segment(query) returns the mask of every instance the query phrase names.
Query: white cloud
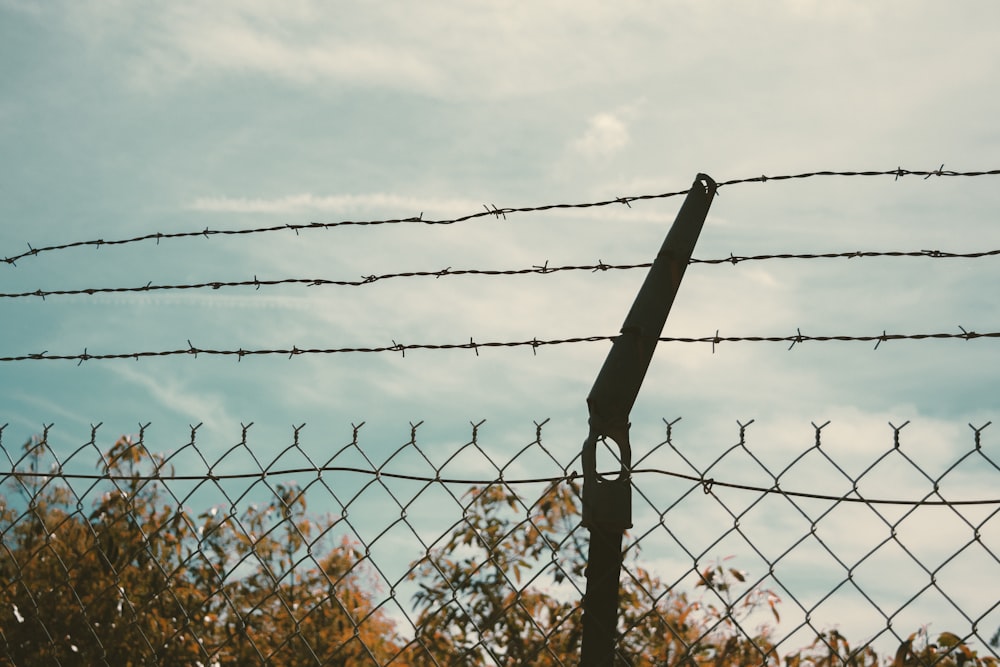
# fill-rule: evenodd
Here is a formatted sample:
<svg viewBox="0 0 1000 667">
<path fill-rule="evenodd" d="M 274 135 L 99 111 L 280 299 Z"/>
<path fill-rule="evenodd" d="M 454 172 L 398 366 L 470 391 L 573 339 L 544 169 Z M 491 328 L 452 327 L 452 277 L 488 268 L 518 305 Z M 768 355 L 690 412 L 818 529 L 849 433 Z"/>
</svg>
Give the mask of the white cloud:
<svg viewBox="0 0 1000 667">
<path fill-rule="evenodd" d="M 617 115 L 606 111 L 595 115 L 590 118 L 584 134 L 573 142 L 572 146 L 575 151 L 589 158 L 604 158 L 618 152 L 631 142 L 627 124 Z"/>
<path fill-rule="evenodd" d="M 204 20 L 195 20 L 178 12 L 179 19 L 168 27 L 159 64 L 165 68 L 172 65 L 188 71 L 207 70 L 257 72 L 302 84 L 314 84 L 319 81 L 333 79 L 365 83 L 379 83 L 405 81 L 419 88 L 435 85 L 435 69 L 415 54 L 391 43 L 356 42 L 349 39 L 307 40 L 304 44 L 291 37 L 281 24 L 289 22 L 286 17 L 276 17 L 278 25 L 264 21 L 254 20 L 264 17 L 246 16 L 237 12 Z"/>
<path fill-rule="evenodd" d="M 669 17 L 677 10 L 640 9 L 641 14 L 607 7 L 600 3 L 574 5 L 572 13 L 557 5 L 542 3 L 513 10 L 504 3 L 487 3 L 472 11 L 458 4 L 413 12 L 404 5 L 372 5 L 341 11 L 319 2 L 271 3 L 222 0 L 210 4 L 183 2 L 137 7 L 122 2 L 69 3 L 51 13 L 94 44 L 124 46 L 130 54 L 125 66 L 134 86 L 153 91 L 207 75 L 242 73 L 265 76 L 311 87 L 333 84 L 381 86 L 450 98 L 491 98 L 528 95 L 611 81 L 637 69 L 629 49 L 605 38 L 609 30 L 641 19 L 652 22 Z M 663 71 L 665 62 L 677 69 L 685 58 L 680 34 L 673 41 L 638 33 L 633 37 L 652 46 L 667 44 L 679 57 L 648 59 L 641 68 Z M 574 46 L 582 41 L 590 45 L 585 50 Z"/>
<path fill-rule="evenodd" d="M 230 2 L 222 1 L 209 4 L 182 2 L 139 7 L 119 2 L 92 3 L 85 6 L 74 3 L 51 9 L 53 18 L 61 21 L 95 47 L 111 45 L 126 48 L 130 56 L 124 63 L 132 85 L 153 92 L 191 79 L 222 74 L 256 74 L 307 86 L 332 81 L 422 89 L 440 86 L 438 68 L 404 40 L 394 39 L 387 25 L 382 28 L 383 39 L 360 39 L 365 22 L 379 20 L 367 12 L 334 12 L 324 5 L 309 1 L 274 4 L 267 2 Z"/>
<path fill-rule="evenodd" d="M 416 197 L 387 193 L 331 195 L 315 195 L 308 192 L 271 198 L 256 198 L 219 196 L 199 197 L 188 205 L 188 209 L 209 212 L 252 213 L 283 214 L 314 211 L 331 212 L 346 212 L 377 209 L 390 212 L 394 216 L 406 217 L 417 216 L 424 212 L 430 215 L 455 214 L 461 215 L 477 212 L 484 204 L 470 200 L 428 197 Z"/>
</svg>

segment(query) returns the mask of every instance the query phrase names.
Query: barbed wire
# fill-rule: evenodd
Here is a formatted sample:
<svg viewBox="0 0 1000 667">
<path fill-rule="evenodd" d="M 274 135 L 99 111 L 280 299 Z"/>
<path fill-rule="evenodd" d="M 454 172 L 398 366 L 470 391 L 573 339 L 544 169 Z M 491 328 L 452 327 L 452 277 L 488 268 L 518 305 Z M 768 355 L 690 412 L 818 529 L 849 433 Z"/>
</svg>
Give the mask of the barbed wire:
<svg viewBox="0 0 1000 667">
<path fill-rule="evenodd" d="M 404 344 L 393 341 L 393 345 L 331 348 L 301 348 L 297 347 L 272 349 L 216 349 L 195 347 L 188 339 L 188 347 L 169 350 L 90 354 L 86 348 L 81 354 L 49 354 L 48 350 L 38 353 L 0 357 L 0 362 L 39 361 L 78 361 L 80 365 L 87 360 L 133 359 L 188 355 L 235 356 L 239 359 L 251 356 L 286 356 L 290 358 L 301 355 L 398 352 L 405 356 L 406 351 L 421 350 L 447 350 L 470 349 L 478 356 L 480 348 L 500 348 L 531 347 L 534 353 L 538 347 L 614 340 L 617 336 L 605 335 L 589 336 L 555 339 L 477 342 L 472 339 L 463 343 L 428 343 Z M 807 342 L 876 342 L 875 350 L 884 342 L 898 340 L 960 339 L 967 341 L 984 338 L 1000 338 L 1000 332 L 984 332 L 968 331 L 960 325 L 961 333 L 935 333 L 899 334 L 884 333 L 877 335 L 806 335 L 798 328 L 796 334 L 788 336 L 723 336 L 719 335 L 699 337 L 660 337 L 657 341 L 665 343 L 711 343 L 714 354 L 716 346 L 724 342 L 788 342 L 790 351 L 795 345 Z"/>
<path fill-rule="evenodd" d="M 549 266 L 547 260 L 544 264 L 520 269 L 454 269 L 450 267 L 434 271 L 411 271 L 363 275 L 360 279 L 344 280 L 313 278 L 260 279 L 255 275 L 252 280 L 213 281 L 198 283 L 162 284 L 153 285 L 151 281 L 138 286 L 41 290 L 13 293 L 0 293 L 0 298 L 15 298 L 61 296 L 72 296 L 117 293 L 132 293 L 174 290 L 218 289 L 236 287 L 254 287 L 256 291 L 263 287 L 290 285 L 359 287 L 390 279 L 459 276 L 482 276 L 493 277 L 535 274 L 542 275 L 573 271 L 597 272 L 651 268 L 651 262 L 618 264 L 608 264 L 599 259 L 597 264 Z M 785 260 L 847 259 L 875 257 L 953 259 L 975 259 L 1000 255 L 1000 249 L 962 253 L 935 250 L 903 251 L 859 251 L 816 253 L 784 253 L 743 256 L 731 254 L 727 257 L 707 259 L 692 258 L 688 263 L 710 265 L 737 264 L 750 261 Z"/>
<path fill-rule="evenodd" d="M 422 211 L 418 216 L 377 220 L 345 220 L 327 223 L 317 222 L 274 225 L 254 228 L 234 229 L 211 229 L 207 227 L 199 231 L 193 230 L 177 232 L 154 232 L 130 238 L 106 240 L 98 239 L 71 242 L 35 248 L 28 242 L 28 251 L 5 257 L 2 261 L 14 267 L 17 261 L 44 253 L 86 246 L 100 247 L 121 245 L 153 240 L 158 244 L 162 240 L 202 237 L 208 238 L 219 235 L 238 235 L 274 232 L 290 230 L 298 234 L 301 230 L 329 229 L 342 226 L 369 226 L 403 224 L 449 225 L 472 220 L 491 217 L 506 219 L 506 215 L 564 209 L 581 209 L 601 207 L 617 204 L 630 206 L 632 202 L 670 198 L 687 194 L 689 189 L 679 191 L 619 197 L 594 202 L 549 204 L 532 206 L 499 208 L 494 205 L 484 205 L 484 210 L 458 217 L 445 219 L 424 219 Z M 929 177 L 973 177 L 991 175 L 1000 175 L 1000 169 L 977 171 L 962 171 L 946 170 L 942 164 L 938 169 L 929 171 L 904 169 L 856 171 L 835 171 L 827 170 L 772 176 L 763 175 L 722 181 L 717 184 L 719 188 L 738 184 L 805 179 L 815 177 L 859 177 L 892 176 L 896 179 L 909 175 Z"/>
<path fill-rule="evenodd" d="M 417 482 L 472 486 L 546 484 L 554 484 L 581 481 L 584 475 L 576 471 L 564 475 L 524 478 L 457 478 L 409 474 L 347 466 L 322 466 L 270 470 L 253 473 L 208 474 L 198 475 L 151 474 L 122 475 L 10 470 L 0 473 L 0 477 L 7 477 L 96 481 L 171 482 L 194 481 L 258 480 L 263 482 L 268 478 L 307 474 L 342 473 L 360 474 L 382 479 L 394 479 Z M 822 494 L 788 490 L 775 486 L 767 487 L 731 482 L 656 468 L 631 469 L 630 476 L 658 475 L 699 483 L 706 494 L 711 493 L 715 487 L 719 487 L 765 494 L 772 494 L 798 498 L 877 505 L 924 506 L 961 506 L 1000 505 L 1000 499 L 950 500 L 913 500 L 869 498 L 858 495 L 856 489 L 844 495 Z M 619 470 L 598 473 L 603 476 L 617 475 Z"/>
</svg>

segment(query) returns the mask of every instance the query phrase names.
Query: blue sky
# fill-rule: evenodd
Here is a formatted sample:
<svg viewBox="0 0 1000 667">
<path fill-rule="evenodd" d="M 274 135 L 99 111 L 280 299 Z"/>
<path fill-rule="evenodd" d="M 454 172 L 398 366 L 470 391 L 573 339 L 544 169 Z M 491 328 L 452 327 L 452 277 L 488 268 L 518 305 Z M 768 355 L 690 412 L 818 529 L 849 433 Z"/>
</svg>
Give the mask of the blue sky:
<svg viewBox="0 0 1000 667">
<path fill-rule="evenodd" d="M 185 231 L 403 217 L 448 218 L 497 207 L 584 202 L 684 190 L 699 171 L 721 180 L 822 170 L 986 170 L 1000 167 L 997 3 L 884 2 L 662 3 L 437 3 L 416 13 L 402 2 L 358 5 L 310 2 L 0 3 L 0 258 L 47 245 Z M 87 441 L 93 423 L 106 443 L 147 423 L 150 449 L 172 451 L 189 441 L 191 424 L 202 423 L 197 442 L 212 457 L 240 441 L 241 424 L 254 422 L 249 441 L 263 460 L 282 451 L 301 422 L 303 446 L 321 456 L 348 441 L 355 423 L 376 459 L 408 440 L 410 423 L 422 421 L 421 442 L 444 459 L 482 418 L 481 439 L 500 455 L 533 439 L 535 422 L 549 418 L 547 443 L 568 462 L 586 435 L 585 398 L 609 346 L 589 343 L 541 348 L 494 349 L 254 358 L 169 357 L 126 361 L 25 361 L 0 364 L 0 423 L 8 450 L 52 422 L 52 446 L 67 453 Z M 643 277 L 642 270 L 529 276 L 396 279 L 356 288 L 295 286 L 3 299 L 0 356 L 125 352 L 185 348 L 290 348 L 522 340 L 615 334 Z M 833 421 L 824 434 L 848 460 L 871 460 L 891 444 L 890 420 L 935 465 L 971 447 L 969 424 L 997 421 L 997 343 L 983 339 L 869 343 L 761 343 L 661 344 L 633 413 L 633 441 L 638 451 L 662 440 L 662 418 L 684 417 L 674 434 L 707 462 L 736 440 L 736 420 L 749 421 L 755 452 L 784 461 L 812 443 L 812 422 Z M 510 269 L 543 265 L 650 262 L 675 215 L 680 197 L 613 207 L 489 217 L 451 226 L 348 227 L 66 249 L 0 264 L 2 292 L 285 278 L 356 279 L 362 275 L 461 268 Z M 996 259 L 865 258 L 691 266 L 664 333 L 669 336 L 830 335 L 999 331 Z M 814 178 L 726 187 L 715 200 L 695 256 L 913 249 L 971 252 L 1000 248 L 997 178 L 911 178 Z M 881 494 L 906 496 L 909 486 L 889 486 Z"/>
</svg>

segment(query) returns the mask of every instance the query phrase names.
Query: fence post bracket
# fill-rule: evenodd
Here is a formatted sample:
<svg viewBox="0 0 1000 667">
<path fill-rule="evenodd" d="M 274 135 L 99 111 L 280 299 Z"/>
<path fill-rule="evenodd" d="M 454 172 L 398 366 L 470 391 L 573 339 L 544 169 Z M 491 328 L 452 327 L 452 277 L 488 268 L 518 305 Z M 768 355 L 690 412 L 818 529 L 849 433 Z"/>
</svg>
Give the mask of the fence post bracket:
<svg viewBox="0 0 1000 667">
<path fill-rule="evenodd" d="M 610 666 L 614 661 L 618 614 L 619 587 L 624 531 L 632 526 L 631 481 L 631 445 L 629 439 L 629 416 L 705 220 L 718 185 L 711 177 L 699 172 L 642 285 L 587 398 L 590 430 L 582 448 L 583 484 L 583 525 L 590 533 L 583 615 L 581 665 L 585 667 Z M 597 449 L 607 445 L 609 440 L 617 446 L 618 476 L 608 477 L 597 469 Z"/>
</svg>

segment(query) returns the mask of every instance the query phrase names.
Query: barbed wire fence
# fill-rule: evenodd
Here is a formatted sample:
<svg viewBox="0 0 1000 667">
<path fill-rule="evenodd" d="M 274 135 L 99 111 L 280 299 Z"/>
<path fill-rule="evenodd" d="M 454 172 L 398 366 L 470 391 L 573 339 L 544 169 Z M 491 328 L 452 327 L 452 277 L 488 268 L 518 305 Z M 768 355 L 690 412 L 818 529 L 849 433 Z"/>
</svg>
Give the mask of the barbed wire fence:
<svg viewBox="0 0 1000 667">
<path fill-rule="evenodd" d="M 600 273 L 650 268 L 650 262 L 614 263 L 603 262 L 552 266 L 546 261 L 527 268 L 498 269 L 445 267 L 437 270 L 370 273 L 351 280 L 320 277 L 297 277 L 268 279 L 216 280 L 193 283 L 148 283 L 128 286 L 87 287 L 0 292 L 0 299 L 94 296 L 100 294 L 140 293 L 250 287 L 255 289 L 285 285 L 312 287 L 361 287 L 388 280 L 474 276 L 486 277 L 543 276 L 582 271 Z M 394 352 L 402 354 L 414 350 L 472 350 L 478 356 L 480 348 L 530 348 L 535 355 L 540 347 L 608 341 L 615 337 L 605 333 L 515 340 L 424 342 L 413 343 L 390 341 L 329 347 L 286 345 L 257 349 L 200 347 L 187 338 L 185 346 L 169 349 L 96 352 L 52 353 L 48 350 L 15 354 L 0 354 L 0 362 L 49 361 L 89 361 L 184 356 L 231 356 L 239 360 L 253 356 L 288 356 Z M 451 225 L 489 218 L 504 220 L 509 215 L 557 210 L 590 209 L 687 195 L 688 189 L 670 192 L 627 196 L 592 202 L 512 207 L 484 206 L 482 211 L 445 219 L 425 219 L 423 214 L 404 218 L 287 224 L 241 229 L 211 229 L 143 234 L 132 238 L 82 240 L 39 247 L 4 257 L 3 263 L 14 268 L 21 259 L 77 248 L 129 245 L 145 241 L 182 240 L 237 235 L 256 235 L 284 231 L 300 232 L 348 226 L 374 226 L 413 223 L 428 225 Z M 720 335 L 718 328 L 713 335 L 662 337 L 661 342 L 711 344 L 713 352 L 722 342 L 787 342 L 789 351 L 802 342 L 850 341 L 875 343 L 875 350 L 886 341 L 942 339 L 968 340 L 1000 337 L 1000 331 L 978 332 L 957 324 L 959 331 L 905 332 L 862 334 L 835 333 L 803 334 L 800 326 L 793 335 Z M 1000 248 L 961 253 L 923 248 L 919 250 L 862 250 L 816 253 L 778 253 L 694 259 L 690 263 L 715 266 L 779 260 L 813 260 L 879 258 L 916 258 L 970 260 L 1000 256 Z M 907 169 L 839 171 L 825 170 L 784 175 L 743 177 L 718 183 L 719 188 L 743 184 L 787 181 L 824 177 L 893 177 L 895 181 L 907 176 L 965 178 L 1000 175 L 1000 169 L 972 171 L 945 170 L 944 165 L 934 170 L 911 170 Z"/>
<path fill-rule="evenodd" d="M 214 461 L 192 426 L 189 440 L 160 455 L 147 425 L 107 446 L 96 425 L 78 449 L 61 455 L 49 443 L 50 425 L 22 447 L 0 426 L 4 499 L 0 512 L 0 664 L 577 664 L 586 537 L 579 524 L 578 457 L 580 431 L 553 448 L 545 422 L 535 424 L 535 437 L 515 453 L 489 443 L 479 422 L 465 445 L 445 452 L 420 440 L 418 423 L 387 458 L 376 460 L 359 424 L 336 453 L 319 456 L 293 431 L 291 443 L 268 463 L 251 444 L 248 424 L 236 444 Z M 774 463 L 772 446 L 753 445 L 751 422 L 739 422 L 737 444 L 693 448 L 675 435 L 676 421 L 666 422 L 666 438 L 639 457 L 631 469 L 637 519 L 627 542 L 617 654 L 621 664 L 957 664 L 1000 664 L 1000 600 L 992 583 L 1000 574 L 1000 503 L 995 490 L 1000 466 L 986 424 L 971 426 L 971 444 L 949 443 L 953 458 L 939 466 L 920 462 L 901 427 L 890 425 L 892 445 L 863 460 L 830 444 L 828 424 L 814 425 L 787 458 Z M 616 272 L 650 267 L 649 263 L 609 264 L 595 263 L 388 272 L 347 279 L 295 277 L 24 290 L 0 293 L 4 300 L 161 291 L 277 287 L 361 287 L 388 280 Z M 380 343 L 333 347 L 205 348 L 192 343 L 167 350 L 0 354 L 0 362 L 60 361 L 84 362 L 169 356 L 287 356 L 444 350 L 551 346 L 613 340 L 611 334 L 478 342 Z M 420 215 L 401 218 L 143 234 L 132 238 L 74 241 L 33 248 L 1 258 L 12 269 L 23 260 L 70 249 L 239 235 L 400 224 L 448 225 L 542 211 L 602 207 L 686 195 L 684 190 L 582 203 L 500 208 L 494 205 L 461 217 L 433 220 Z M 993 339 L 1000 333 L 958 327 L 958 332 L 867 334 L 720 335 L 660 338 L 669 343 L 759 343 L 866 342 Z M 695 259 L 691 263 L 720 266 L 762 261 L 903 258 L 974 260 L 1000 255 L 992 249 L 960 253 L 937 250 L 867 250 L 821 253 L 779 253 Z M 1000 175 L 1000 171 L 953 171 L 825 171 L 734 179 L 718 186 L 822 177 L 967 177 Z"/>
<path fill-rule="evenodd" d="M 105 449 L 96 426 L 81 447 L 61 458 L 47 445 L 51 426 L 21 448 L 0 437 L 9 468 L 2 474 L 0 661 L 16 664 L 114 664 L 125 654 L 136 664 L 575 664 L 583 586 L 583 534 L 578 522 L 579 462 L 550 443 L 550 425 L 535 423 L 535 437 L 514 453 L 493 446 L 481 421 L 463 446 L 432 456 L 433 443 L 421 443 L 418 423 L 395 450 L 376 460 L 360 426 L 333 455 L 319 461 L 298 426 L 286 448 L 269 461 L 257 458 L 245 427 L 238 443 L 213 461 L 192 427 L 190 440 L 168 455 L 152 454 L 153 431 L 149 426 Z M 902 426 L 890 426 L 889 445 L 861 460 L 837 442 L 828 423 L 803 429 L 803 446 L 776 463 L 753 442 L 751 422 L 740 423 L 736 443 L 691 446 L 676 419 L 666 423 L 666 439 L 647 448 L 634 467 L 635 525 L 627 539 L 619 655 L 624 664 L 783 664 L 794 658 L 813 664 L 873 664 L 907 647 L 916 665 L 997 659 L 1000 606 L 993 583 L 1000 577 L 1000 470 L 986 424 L 971 428 L 966 444 L 949 443 L 949 457 L 933 470 L 919 465 Z M 827 474 L 799 474 L 807 464 L 824 468 Z"/>
</svg>

